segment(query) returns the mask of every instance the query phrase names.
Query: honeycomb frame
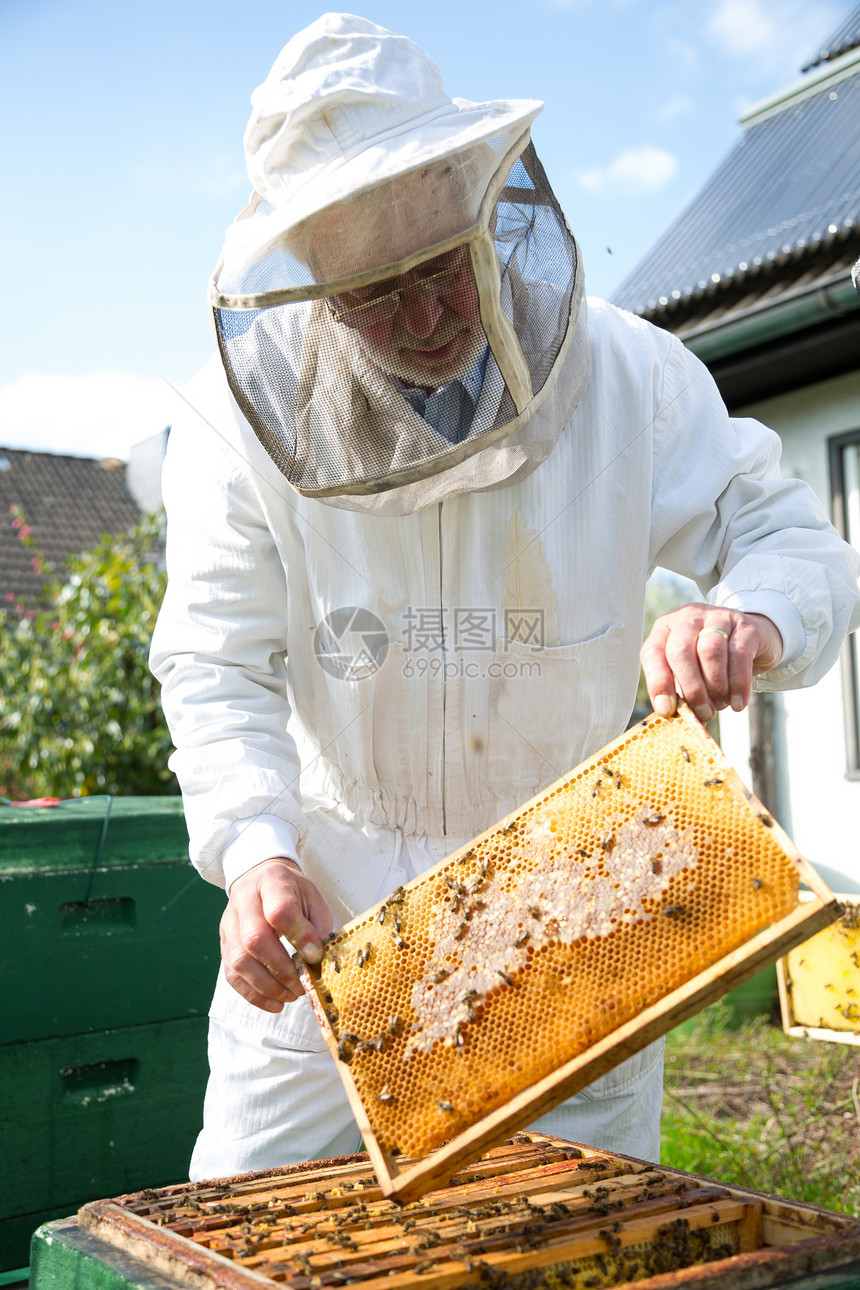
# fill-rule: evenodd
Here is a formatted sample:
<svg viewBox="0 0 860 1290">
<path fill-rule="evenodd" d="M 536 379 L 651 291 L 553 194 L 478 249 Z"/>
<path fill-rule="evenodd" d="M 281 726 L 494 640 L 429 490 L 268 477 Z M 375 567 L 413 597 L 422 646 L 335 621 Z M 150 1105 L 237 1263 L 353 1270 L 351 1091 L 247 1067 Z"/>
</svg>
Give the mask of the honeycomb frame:
<svg viewBox="0 0 860 1290">
<path fill-rule="evenodd" d="M 860 1046 L 860 897 L 855 893 L 834 893 L 840 907 L 837 919 L 806 942 L 790 951 L 777 961 L 777 976 L 783 1032 L 791 1036 Z M 805 902 L 808 894 L 801 891 L 800 899 Z"/>
<path fill-rule="evenodd" d="M 118 1252 L 137 1263 L 122 1269 L 137 1285 L 192 1286 L 200 1290 L 341 1290 L 344 1285 L 364 1290 L 465 1290 L 471 1287 L 552 1290 L 616 1286 L 616 1290 L 747 1289 L 792 1283 L 800 1275 L 825 1274 L 828 1284 L 860 1255 L 860 1219 L 538 1133 L 519 1133 L 449 1179 L 446 1186 L 405 1208 L 382 1196 L 366 1153 L 148 1190 L 84 1204 L 68 1237 L 108 1263 Z"/>
<path fill-rule="evenodd" d="M 684 704 L 672 718 L 650 716 L 478 837 L 331 935 L 316 967 L 295 956 L 299 974 L 341 1078 L 384 1195 L 408 1202 L 445 1180 L 453 1171 L 543 1114 L 833 921 L 838 912 L 837 900 L 728 763 L 718 746 Z M 799 883 L 809 887 L 808 899 L 799 901 Z"/>
</svg>

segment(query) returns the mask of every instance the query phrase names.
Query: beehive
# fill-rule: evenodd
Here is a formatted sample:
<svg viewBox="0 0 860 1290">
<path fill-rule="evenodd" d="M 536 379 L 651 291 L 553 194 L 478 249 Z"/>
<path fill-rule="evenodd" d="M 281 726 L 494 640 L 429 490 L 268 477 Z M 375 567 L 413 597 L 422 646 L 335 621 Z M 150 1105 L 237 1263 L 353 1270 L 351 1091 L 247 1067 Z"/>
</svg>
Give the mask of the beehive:
<svg viewBox="0 0 860 1290">
<path fill-rule="evenodd" d="M 838 895 L 839 917 L 835 922 L 786 955 L 777 965 L 783 1028 L 787 1034 L 837 1042 L 860 1044 L 860 903 L 855 895 Z"/>
<path fill-rule="evenodd" d="M 472 1285 L 507 1290 L 569 1290 L 622 1285 L 631 1290 L 663 1290 L 688 1284 L 699 1290 L 743 1290 L 784 1284 L 791 1277 L 845 1266 L 860 1254 L 860 1220 L 831 1213 L 538 1134 L 522 1133 L 446 1181 L 446 1186 L 403 1209 L 383 1198 L 366 1155 L 319 1161 L 223 1180 L 170 1187 L 88 1204 L 79 1212 L 77 1230 L 84 1229 L 90 1256 L 131 1255 L 122 1284 L 195 1287 L 199 1290 L 260 1290 L 286 1284 L 294 1290 L 323 1290 L 349 1285 L 364 1290 L 395 1290 L 399 1287 L 453 1290 Z M 53 1224 L 34 1266 L 34 1290 L 62 1283 L 49 1275 L 63 1233 Z M 103 1284 L 94 1274 L 74 1284 Z"/>
<path fill-rule="evenodd" d="M 334 935 L 317 970 L 300 963 L 302 977 L 339 1068 L 383 1188 L 387 1193 L 413 1197 L 456 1164 L 536 1117 L 768 962 L 831 919 L 836 902 L 766 812 L 754 801 L 699 723 L 686 708 L 674 719 L 648 718 L 516 813 Z M 444 1150 L 405 1169 L 394 1157 L 422 1157 L 445 1142 Z M 802 878 L 816 894 L 800 908 L 797 888 Z"/>
</svg>

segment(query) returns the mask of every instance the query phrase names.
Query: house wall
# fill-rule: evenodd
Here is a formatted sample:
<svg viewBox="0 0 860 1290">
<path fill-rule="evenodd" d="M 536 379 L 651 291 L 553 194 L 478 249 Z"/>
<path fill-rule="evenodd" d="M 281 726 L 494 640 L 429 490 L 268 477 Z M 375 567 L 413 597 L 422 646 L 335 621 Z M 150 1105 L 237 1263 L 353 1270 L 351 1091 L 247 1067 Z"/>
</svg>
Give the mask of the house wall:
<svg viewBox="0 0 860 1290">
<path fill-rule="evenodd" d="M 781 693 L 775 699 L 776 755 L 779 801 L 769 804 L 802 853 L 810 859 L 834 890 L 860 893 L 860 779 L 847 779 L 843 681 L 838 664 L 815 688 Z M 807 480 L 832 515 L 828 455 L 828 438 L 860 429 L 860 372 L 845 375 L 735 410 L 735 415 L 753 416 L 777 430 L 783 442 L 782 474 Z M 746 714 L 727 714 L 720 717 L 721 739 L 727 758 L 749 784 L 749 728 Z"/>
</svg>

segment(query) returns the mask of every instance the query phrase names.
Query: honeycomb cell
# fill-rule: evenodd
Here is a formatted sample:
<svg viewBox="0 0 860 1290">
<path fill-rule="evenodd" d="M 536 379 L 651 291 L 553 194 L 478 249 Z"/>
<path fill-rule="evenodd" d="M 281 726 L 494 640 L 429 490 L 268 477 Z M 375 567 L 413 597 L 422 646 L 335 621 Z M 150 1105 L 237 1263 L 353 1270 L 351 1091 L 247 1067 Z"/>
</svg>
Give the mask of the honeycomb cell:
<svg viewBox="0 0 860 1290">
<path fill-rule="evenodd" d="M 672 719 L 650 718 L 517 812 L 338 932 L 328 944 L 314 983 L 344 1080 L 359 1098 L 382 1152 L 422 1157 L 557 1069 L 794 910 L 798 903 L 798 859 L 728 766 L 716 745 L 688 712 Z"/>
</svg>

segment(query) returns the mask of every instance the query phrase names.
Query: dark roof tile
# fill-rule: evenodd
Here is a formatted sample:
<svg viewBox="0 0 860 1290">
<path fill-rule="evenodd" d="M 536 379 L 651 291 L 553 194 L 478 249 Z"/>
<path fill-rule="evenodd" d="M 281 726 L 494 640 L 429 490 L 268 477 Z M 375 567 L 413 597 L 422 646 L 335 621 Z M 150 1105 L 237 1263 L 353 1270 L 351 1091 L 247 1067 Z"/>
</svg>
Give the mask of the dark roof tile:
<svg viewBox="0 0 860 1290">
<path fill-rule="evenodd" d="M 38 550 L 59 574 L 68 558 L 97 544 L 104 535 L 117 535 L 136 525 L 141 515 L 125 484 L 125 463 L 111 459 L 99 460 L 0 447 L 0 607 L 5 607 L 10 595 L 30 604 L 40 596 L 46 578 L 34 570 L 31 559 Z M 33 547 L 28 549 L 20 540 L 13 524 L 12 506 L 19 506 L 32 530 Z"/>
</svg>

